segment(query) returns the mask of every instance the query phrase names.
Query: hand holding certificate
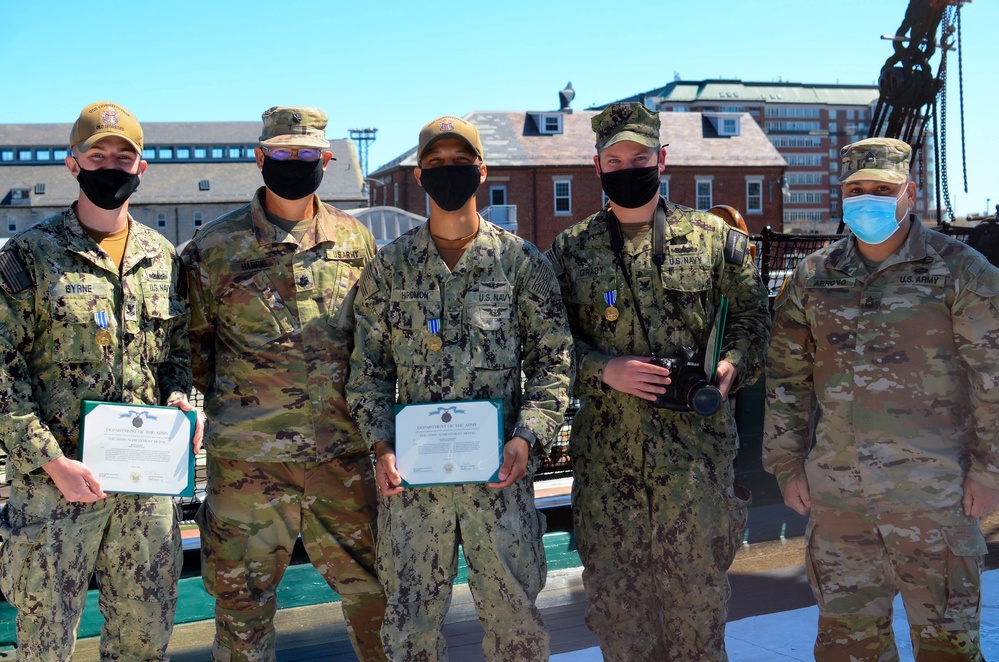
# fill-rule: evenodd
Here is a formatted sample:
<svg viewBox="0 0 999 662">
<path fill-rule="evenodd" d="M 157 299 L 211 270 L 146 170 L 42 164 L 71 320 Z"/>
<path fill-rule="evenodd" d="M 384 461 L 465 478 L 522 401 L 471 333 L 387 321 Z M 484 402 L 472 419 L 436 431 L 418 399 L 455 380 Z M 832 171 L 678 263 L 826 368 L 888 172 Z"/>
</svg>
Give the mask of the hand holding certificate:
<svg viewBox="0 0 999 662">
<path fill-rule="evenodd" d="M 396 405 L 396 434 L 395 443 L 396 465 L 406 487 L 442 484 L 481 483 L 496 481 L 502 457 L 502 402 L 498 400 L 483 400 Z"/>
<path fill-rule="evenodd" d="M 183 411 L 175 407 L 164 407 L 89 401 L 82 402 L 82 425 L 80 449 L 80 459 L 99 480 L 105 492 L 114 492 L 179 496 L 194 496 L 194 457 L 191 444 L 196 424 L 196 413 Z"/>
</svg>

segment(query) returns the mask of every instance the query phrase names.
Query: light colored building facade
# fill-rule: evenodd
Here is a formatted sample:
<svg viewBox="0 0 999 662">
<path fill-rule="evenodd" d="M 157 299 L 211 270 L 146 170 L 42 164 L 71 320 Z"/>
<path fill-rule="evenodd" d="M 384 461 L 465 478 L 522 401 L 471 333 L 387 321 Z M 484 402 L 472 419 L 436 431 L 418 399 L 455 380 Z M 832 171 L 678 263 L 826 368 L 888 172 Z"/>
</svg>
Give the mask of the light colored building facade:
<svg viewBox="0 0 999 662">
<path fill-rule="evenodd" d="M 621 100 L 641 102 L 652 110 L 679 113 L 687 112 L 748 113 L 764 131 L 768 139 L 787 161 L 787 175 L 782 226 L 786 232 L 832 233 L 837 230 L 841 216 L 839 149 L 844 145 L 866 137 L 879 89 L 873 85 L 829 85 L 776 82 L 763 83 L 720 79 L 699 81 L 679 81 Z M 913 173 L 918 189 L 915 213 L 924 219 L 935 212 L 935 178 L 932 136 L 928 133 Z"/>
<path fill-rule="evenodd" d="M 260 122 L 144 122 L 144 159 L 150 164 L 130 202 L 129 211 L 136 220 L 159 231 L 176 246 L 188 240 L 200 226 L 228 211 L 247 203 L 263 182 L 253 154 L 260 131 Z M 68 207 L 78 196 L 78 186 L 65 167 L 71 124 L 0 124 L 0 239 L 9 237 L 37 222 Z M 340 208 L 355 208 L 367 203 L 362 189 L 363 181 L 354 144 L 346 139 L 330 140 L 334 159 L 330 163 L 318 192 L 322 200 Z"/>
</svg>

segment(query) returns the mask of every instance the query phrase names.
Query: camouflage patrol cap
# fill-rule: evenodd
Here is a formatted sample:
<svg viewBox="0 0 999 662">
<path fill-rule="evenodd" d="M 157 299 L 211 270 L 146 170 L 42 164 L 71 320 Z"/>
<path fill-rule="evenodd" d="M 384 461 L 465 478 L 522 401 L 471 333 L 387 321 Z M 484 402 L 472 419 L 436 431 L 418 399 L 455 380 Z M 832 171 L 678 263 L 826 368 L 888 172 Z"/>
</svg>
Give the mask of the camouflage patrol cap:
<svg viewBox="0 0 999 662">
<path fill-rule="evenodd" d="M 417 155 L 417 161 L 421 160 L 429 147 L 439 140 L 446 138 L 455 138 L 464 142 L 478 157 L 484 161 L 484 153 L 479 133 L 475 125 L 463 119 L 452 116 L 445 116 L 436 119 L 425 125 L 420 131 Z"/>
<path fill-rule="evenodd" d="M 879 181 L 895 184 L 903 183 L 908 179 L 910 166 L 911 149 L 908 144 L 900 140 L 889 138 L 870 138 L 847 145 L 840 150 L 842 165 L 840 183 L 844 184 L 850 181 Z"/>
<path fill-rule="evenodd" d="M 76 148 L 82 152 L 88 150 L 101 139 L 111 136 L 116 136 L 126 140 L 141 156 L 143 145 L 143 131 L 137 119 L 127 110 L 119 105 L 109 101 L 102 101 L 88 105 L 82 110 L 71 131 L 70 140 L 70 148 Z"/>
<path fill-rule="evenodd" d="M 270 146 L 286 145 L 295 146 L 329 147 L 330 143 L 325 139 L 325 131 L 328 119 L 326 114 L 319 108 L 311 107 L 298 107 L 276 106 L 267 110 L 262 114 L 263 128 L 259 139 L 261 145 Z"/>
<path fill-rule="evenodd" d="M 649 111 L 643 104 L 635 102 L 621 102 L 610 105 L 591 119 L 591 126 L 596 135 L 596 148 L 598 152 L 609 146 L 621 141 L 632 141 L 651 148 L 658 148 L 660 144 L 660 118 L 658 112 Z"/>
</svg>

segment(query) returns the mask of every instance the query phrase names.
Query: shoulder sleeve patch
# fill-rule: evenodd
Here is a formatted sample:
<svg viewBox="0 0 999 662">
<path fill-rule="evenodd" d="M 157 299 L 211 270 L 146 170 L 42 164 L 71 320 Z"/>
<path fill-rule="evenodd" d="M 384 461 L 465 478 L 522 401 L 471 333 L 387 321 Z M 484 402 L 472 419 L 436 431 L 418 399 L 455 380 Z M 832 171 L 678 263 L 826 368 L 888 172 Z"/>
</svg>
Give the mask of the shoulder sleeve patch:
<svg viewBox="0 0 999 662">
<path fill-rule="evenodd" d="M 367 299 L 378 292 L 379 288 L 378 284 L 375 279 L 373 274 L 373 270 L 370 265 L 364 269 L 358 286 L 358 293 L 362 301 Z"/>
<path fill-rule="evenodd" d="M 538 297 L 542 299 L 547 299 L 553 290 L 554 278 L 554 274 L 551 268 L 546 264 L 538 270 L 529 286 L 530 291 Z"/>
<path fill-rule="evenodd" d="M 561 264 L 556 258 L 554 243 L 544 254 L 544 256 L 551 266 L 555 273 L 556 278 L 562 275 L 563 271 Z"/>
<path fill-rule="evenodd" d="M 24 263 L 16 249 L 0 252 L 0 281 L 7 292 L 13 295 L 20 293 L 32 285 L 33 281 Z"/>
<path fill-rule="evenodd" d="M 733 228 L 729 228 L 726 237 L 724 255 L 726 263 L 740 265 L 744 263 L 748 245 L 749 236 L 740 231 Z"/>
</svg>

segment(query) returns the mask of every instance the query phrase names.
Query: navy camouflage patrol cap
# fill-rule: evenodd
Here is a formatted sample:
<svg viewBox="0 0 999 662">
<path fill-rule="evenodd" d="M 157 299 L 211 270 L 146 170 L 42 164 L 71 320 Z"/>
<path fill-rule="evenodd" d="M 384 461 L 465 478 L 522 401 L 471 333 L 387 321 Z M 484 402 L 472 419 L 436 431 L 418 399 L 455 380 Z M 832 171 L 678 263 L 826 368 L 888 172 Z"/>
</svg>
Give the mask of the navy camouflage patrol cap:
<svg viewBox="0 0 999 662">
<path fill-rule="evenodd" d="M 622 141 L 632 141 L 651 148 L 658 148 L 660 144 L 660 118 L 658 112 L 649 111 L 643 104 L 635 102 L 618 102 L 610 105 L 591 119 L 591 126 L 596 135 L 596 148 L 598 152 L 609 146 Z"/>
</svg>

